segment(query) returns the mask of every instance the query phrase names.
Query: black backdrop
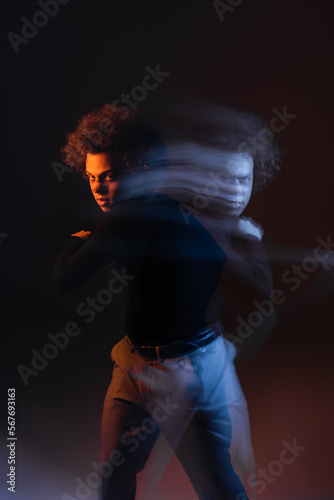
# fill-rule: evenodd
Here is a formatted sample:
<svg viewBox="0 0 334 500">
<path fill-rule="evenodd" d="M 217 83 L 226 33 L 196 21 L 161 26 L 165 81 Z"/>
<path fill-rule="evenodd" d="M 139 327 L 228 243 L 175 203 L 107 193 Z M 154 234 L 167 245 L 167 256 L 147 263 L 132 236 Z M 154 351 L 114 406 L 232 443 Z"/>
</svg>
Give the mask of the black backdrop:
<svg viewBox="0 0 334 500">
<path fill-rule="evenodd" d="M 70 296 L 57 295 L 52 282 L 53 265 L 64 236 L 79 229 L 98 213 L 86 184 L 73 173 L 64 172 L 60 180 L 51 164 L 61 161 L 59 152 L 66 132 L 72 130 L 80 116 L 94 108 L 118 98 L 140 84 L 147 73 L 147 66 L 169 73 L 155 90 L 148 91 L 147 99 L 176 92 L 205 97 L 258 112 L 270 119 L 275 109 L 296 115 L 276 137 L 286 153 L 279 178 L 268 190 L 253 199 L 248 210 L 251 216 L 261 223 L 269 240 L 280 245 L 316 246 L 318 237 L 326 238 L 332 234 L 333 152 L 333 65 L 332 4 L 328 1 L 318 3 L 306 0 L 255 0 L 231 1 L 233 7 L 220 18 L 212 1 L 159 2 L 71 0 L 60 6 L 55 16 L 35 17 L 41 7 L 37 2 L 29 0 L 2 5 L 2 90 L 3 104 L 0 249 L 1 275 L 2 334 L 5 374 L 1 399 L 6 407 L 7 387 L 15 387 L 17 395 L 17 500 L 57 500 L 63 494 L 74 495 L 76 477 L 86 479 L 98 454 L 98 429 L 103 398 L 111 373 L 109 351 L 122 334 L 121 300 L 117 298 L 87 326 L 77 318 L 76 307 L 87 295 L 85 288 Z M 248 401 L 257 464 L 264 469 L 279 456 L 283 441 L 296 439 L 306 450 L 271 482 L 267 480 L 265 491 L 259 496 L 264 500 L 332 499 L 334 494 L 331 466 L 333 406 L 331 397 L 333 373 L 332 365 L 333 297 L 332 292 L 313 308 L 295 310 L 290 321 L 278 326 L 274 336 L 254 359 L 239 365 L 240 378 Z M 63 331 L 68 321 L 77 321 L 82 331 L 42 369 L 24 381 L 17 368 L 20 364 L 31 368 L 32 348 L 40 352 L 49 341 L 48 334 Z M 196 498 L 177 463 L 173 462 L 157 494 L 157 499 L 171 498 L 181 491 L 184 498 Z M 15 48 L 6 34 L 11 32 L 22 37 L 23 18 L 45 25 Z M 7 448 L 2 441 L 1 498 L 7 498 Z M 319 277 L 314 273 L 302 283 L 299 292 L 307 290 Z M 284 268 L 275 270 L 277 287 L 283 289 L 281 278 Z M 5 412 L 1 424 L 6 432 Z"/>
</svg>

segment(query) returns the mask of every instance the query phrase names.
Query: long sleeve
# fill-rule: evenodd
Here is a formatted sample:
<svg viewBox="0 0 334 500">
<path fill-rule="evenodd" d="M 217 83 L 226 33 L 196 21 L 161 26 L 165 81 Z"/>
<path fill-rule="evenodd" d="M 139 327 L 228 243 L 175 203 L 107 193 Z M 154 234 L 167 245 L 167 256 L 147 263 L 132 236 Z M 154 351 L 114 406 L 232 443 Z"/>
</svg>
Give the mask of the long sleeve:
<svg viewBox="0 0 334 500">
<path fill-rule="evenodd" d="M 109 216 L 102 219 L 92 234 L 91 238 L 87 241 L 75 236 L 68 237 L 56 262 L 54 273 L 54 280 L 58 291 L 62 293 L 72 291 L 105 265 L 123 253 L 123 245 L 120 233 L 121 218 L 113 216 Z"/>
<path fill-rule="evenodd" d="M 225 330 L 225 337 L 233 343 L 237 349 L 237 361 L 253 356 L 274 330 L 277 320 L 277 309 L 270 299 L 274 287 L 271 266 L 263 244 L 260 240 L 251 235 L 233 235 L 226 233 L 219 233 L 220 243 L 226 252 L 226 260 L 219 285 L 207 311 L 207 316 L 211 325 L 215 328 L 216 320 Z M 259 311 L 258 304 L 267 309 L 262 309 L 262 315 Z"/>
<path fill-rule="evenodd" d="M 249 273 L 249 278 L 253 285 L 253 289 L 261 291 L 264 297 L 250 296 L 245 309 L 241 306 L 235 320 L 237 327 L 226 336 L 237 347 L 237 361 L 253 357 L 272 333 L 277 323 L 278 312 L 276 304 L 271 300 L 274 287 L 271 265 L 265 250 L 264 244 L 254 237 L 234 237 L 232 241 L 233 248 L 238 254 L 243 261 L 239 272 Z M 237 294 L 242 300 L 244 296 Z"/>
<path fill-rule="evenodd" d="M 227 256 L 221 279 L 221 286 L 232 291 L 248 304 L 252 304 L 254 300 L 264 300 L 268 299 L 273 288 L 273 279 L 270 264 L 263 246 L 259 240 L 252 236 L 233 236 L 227 235 L 225 239 L 224 250 Z"/>
</svg>

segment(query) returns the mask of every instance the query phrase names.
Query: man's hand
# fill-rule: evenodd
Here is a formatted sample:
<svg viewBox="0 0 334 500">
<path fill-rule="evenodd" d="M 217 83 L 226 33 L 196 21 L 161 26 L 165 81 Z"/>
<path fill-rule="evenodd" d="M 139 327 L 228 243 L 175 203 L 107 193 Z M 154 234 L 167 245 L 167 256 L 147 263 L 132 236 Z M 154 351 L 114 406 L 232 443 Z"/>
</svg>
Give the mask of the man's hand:
<svg viewBox="0 0 334 500">
<path fill-rule="evenodd" d="M 80 231 L 71 235 L 72 236 L 76 236 L 82 238 L 82 239 L 87 240 L 91 237 L 91 231 Z"/>
<path fill-rule="evenodd" d="M 245 236 L 250 235 L 254 236 L 261 241 L 264 232 L 262 226 L 249 217 L 239 217 L 235 228 L 235 233 L 238 234 L 243 235 Z"/>
</svg>

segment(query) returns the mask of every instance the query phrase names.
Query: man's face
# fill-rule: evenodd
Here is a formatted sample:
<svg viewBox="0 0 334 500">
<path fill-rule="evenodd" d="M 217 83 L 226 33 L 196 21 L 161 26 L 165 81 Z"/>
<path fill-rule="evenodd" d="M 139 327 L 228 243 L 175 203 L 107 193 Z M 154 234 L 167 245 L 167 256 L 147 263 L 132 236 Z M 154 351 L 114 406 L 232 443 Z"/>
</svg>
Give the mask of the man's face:
<svg viewBox="0 0 334 500">
<path fill-rule="evenodd" d="M 240 216 L 248 204 L 251 196 L 253 184 L 253 158 L 240 153 L 230 152 L 224 152 L 221 156 L 221 167 L 216 176 L 220 179 L 219 201 L 222 207 L 222 211 L 228 215 L 235 216 Z"/>
<path fill-rule="evenodd" d="M 110 153 L 105 152 L 94 154 L 88 153 L 86 160 L 86 174 L 89 180 L 91 189 L 95 199 L 104 212 L 109 212 L 112 206 L 114 197 L 119 185 L 119 182 L 115 180 L 113 172 L 112 161 L 112 157 Z"/>
<path fill-rule="evenodd" d="M 170 166 L 165 177 L 165 181 L 161 191 L 173 196 L 198 211 L 203 210 L 225 216 L 239 217 L 245 209 L 249 202 L 251 196 L 253 184 L 253 160 L 251 156 L 236 152 L 227 151 L 211 145 L 205 146 L 195 143 L 182 142 L 169 145 L 169 152 Z"/>
</svg>

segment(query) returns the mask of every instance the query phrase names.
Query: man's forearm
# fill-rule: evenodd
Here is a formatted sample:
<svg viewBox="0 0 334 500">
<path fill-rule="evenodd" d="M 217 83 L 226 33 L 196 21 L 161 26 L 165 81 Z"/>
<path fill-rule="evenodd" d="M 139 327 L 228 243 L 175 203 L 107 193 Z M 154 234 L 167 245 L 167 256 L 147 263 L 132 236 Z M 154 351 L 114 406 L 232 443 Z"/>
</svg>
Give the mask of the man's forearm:
<svg viewBox="0 0 334 500">
<path fill-rule="evenodd" d="M 71 236 L 66 239 L 63 247 L 57 259 L 54 270 L 54 280 L 57 290 L 61 293 L 67 292 L 75 287 L 71 286 L 68 269 L 68 262 L 71 256 L 75 254 L 85 243 L 83 239 L 75 236 Z"/>
</svg>

